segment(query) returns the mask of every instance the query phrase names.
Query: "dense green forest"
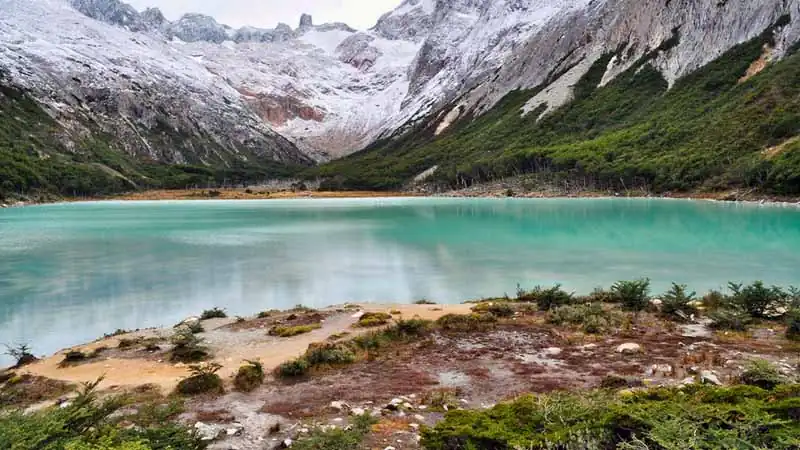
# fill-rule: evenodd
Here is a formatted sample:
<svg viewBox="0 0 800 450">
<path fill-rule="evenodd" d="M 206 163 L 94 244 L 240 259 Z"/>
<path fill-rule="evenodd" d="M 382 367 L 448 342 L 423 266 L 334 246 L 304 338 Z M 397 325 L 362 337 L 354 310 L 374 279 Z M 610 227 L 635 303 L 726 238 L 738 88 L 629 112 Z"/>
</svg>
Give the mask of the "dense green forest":
<svg viewBox="0 0 800 450">
<path fill-rule="evenodd" d="M 537 121 L 543 108 L 521 117 L 520 108 L 543 87 L 510 93 L 490 111 L 474 120 L 469 114 L 439 137 L 432 136 L 437 123 L 420 125 L 405 135 L 381 142 L 347 158 L 314 169 L 310 176 L 322 176 L 327 189 L 398 189 L 413 177 L 437 164 L 439 168 L 432 181 L 441 188 L 450 189 L 524 173 L 548 174 L 553 179 L 569 180 L 596 189 L 622 190 L 634 187 L 654 192 L 741 189 L 752 189 L 762 194 L 800 195 L 800 143 L 795 138 L 800 130 L 800 56 L 794 47 L 784 59 L 771 64 L 756 76 L 742 80 L 749 67 L 762 56 L 765 45 L 773 46 L 774 30 L 788 22 L 785 17 L 757 38 L 733 48 L 708 65 L 677 81 L 670 89 L 665 78 L 648 62 L 661 51 L 668 51 L 680 38 L 678 32 L 658 49 L 643 57 L 630 69 L 602 88 L 597 88 L 611 55 L 600 58 L 574 88 L 574 100 Z"/>
<path fill-rule="evenodd" d="M 76 197 L 102 195 L 148 188 L 175 188 L 216 186 L 224 183 L 237 184 L 258 181 L 274 177 L 285 177 L 297 172 L 299 168 L 286 166 L 276 162 L 262 161 L 257 164 L 219 168 L 202 166 L 172 165 L 139 160 L 114 147 L 114 139 L 99 132 L 78 142 L 76 148 L 68 148 L 65 142 L 75 139 L 65 139 L 67 131 L 57 123 L 33 100 L 22 91 L 3 82 L 0 75 L 0 199 L 33 196 L 44 198 L 61 196 Z"/>
</svg>

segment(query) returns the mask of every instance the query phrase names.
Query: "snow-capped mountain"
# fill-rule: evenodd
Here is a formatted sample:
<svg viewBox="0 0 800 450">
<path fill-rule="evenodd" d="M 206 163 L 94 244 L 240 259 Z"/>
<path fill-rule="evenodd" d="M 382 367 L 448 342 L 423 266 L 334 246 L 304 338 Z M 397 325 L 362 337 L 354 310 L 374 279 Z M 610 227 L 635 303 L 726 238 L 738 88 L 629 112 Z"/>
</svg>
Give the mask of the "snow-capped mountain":
<svg viewBox="0 0 800 450">
<path fill-rule="evenodd" d="M 172 23 L 156 8 L 140 12 L 118 0 L 0 0 L 0 68 L 55 113 L 65 117 L 88 116 L 109 132 L 125 137 L 129 151 L 171 161 L 182 161 L 209 141 L 235 154 L 243 148 L 268 153 L 280 160 L 303 161 L 307 156 L 319 160 L 346 155 L 419 122 L 437 122 L 437 134 L 467 111 L 476 114 L 486 110 L 513 89 L 543 87 L 521 115 L 546 103 L 549 111 L 570 99 L 571 86 L 603 55 L 626 49 L 609 63 L 603 82 L 607 82 L 646 54 L 658 52 L 653 62 L 670 82 L 709 62 L 734 45 L 755 36 L 780 18 L 800 16 L 799 0 L 407 0 L 380 18 L 373 28 L 360 32 L 340 23 L 317 25 L 305 14 L 295 29 L 283 23 L 274 29 L 248 27 L 234 29 L 202 14 L 187 14 Z M 161 127 L 188 138 L 175 152 L 153 149 L 147 132 Z M 788 19 L 775 49 L 765 49 L 765 58 L 779 58 L 800 33 L 798 22 Z"/>
</svg>

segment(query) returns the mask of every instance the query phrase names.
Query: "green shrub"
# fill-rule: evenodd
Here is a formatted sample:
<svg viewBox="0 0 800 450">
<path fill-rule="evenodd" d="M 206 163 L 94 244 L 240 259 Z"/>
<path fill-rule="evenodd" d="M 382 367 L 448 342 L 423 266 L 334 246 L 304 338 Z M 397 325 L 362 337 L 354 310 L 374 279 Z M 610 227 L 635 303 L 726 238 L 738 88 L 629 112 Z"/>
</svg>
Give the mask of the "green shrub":
<svg viewBox="0 0 800 450">
<path fill-rule="evenodd" d="M 39 360 L 31 352 L 31 347 L 25 343 L 12 346 L 5 344 L 6 349 L 5 354 L 15 360 L 15 364 L 12 368 L 17 369 L 33 363 Z"/>
<path fill-rule="evenodd" d="M 800 341 L 800 308 L 789 311 L 787 315 L 787 321 L 786 338 L 790 340 L 796 341 Z"/>
<path fill-rule="evenodd" d="M 308 373 L 310 366 L 308 362 L 305 358 L 297 358 L 280 364 L 276 369 L 276 376 L 283 378 L 294 378 L 303 376 Z"/>
<path fill-rule="evenodd" d="M 490 313 L 497 317 L 504 318 L 510 317 L 514 315 L 515 311 L 510 305 L 503 303 L 480 303 L 472 308 L 471 309 L 472 311 L 478 313 Z"/>
<path fill-rule="evenodd" d="M 436 305 L 436 302 L 431 301 L 426 299 L 422 299 L 415 301 L 414 304 L 419 305 Z"/>
<path fill-rule="evenodd" d="M 585 300 L 585 303 L 615 303 L 617 300 L 616 296 L 611 291 L 600 288 L 595 288 L 587 297 L 581 300 Z"/>
<path fill-rule="evenodd" d="M 291 337 L 312 332 L 313 331 L 321 328 L 321 324 L 307 324 L 309 325 L 287 326 L 276 326 L 270 329 L 269 335 L 281 337 Z"/>
<path fill-rule="evenodd" d="M 310 366 L 327 365 L 341 365 L 353 363 L 356 359 L 356 355 L 347 343 L 314 343 L 309 346 L 304 356 Z"/>
<path fill-rule="evenodd" d="M 215 363 L 205 363 L 207 364 L 193 365 L 189 366 L 190 372 L 190 376 L 180 381 L 176 388 L 176 392 L 183 395 L 218 394 L 224 394 L 223 380 L 216 373 L 223 367 L 219 364 Z"/>
<path fill-rule="evenodd" d="M 271 310 L 267 311 L 263 311 L 258 313 L 257 318 L 261 319 L 268 318 L 276 314 L 280 314 L 280 311 L 276 310 Z"/>
<path fill-rule="evenodd" d="M 175 331 L 171 339 L 173 346 L 170 358 L 172 362 L 180 362 L 189 363 L 202 361 L 210 357 L 210 353 L 206 347 L 200 345 L 201 341 L 188 327 L 182 327 Z"/>
<path fill-rule="evenodd" d="M 249 360 L 239 368 L 234 379 L 234 385 L 237 390 L 243 392 L 250 392 L 262 384 L 264 380 L 265 376 L 264 368 L 262 363 L 258 361 L 251 361 Z"/>
<path fill-rule="evenodd" d="M 395 329 L 401 336 L 418 336 L 423 334 L 429 330 L 432 324 L 431 321 L 418 318 L 411 318 L 413 319 L 402 320 L 398 320 L 395 325 Z"/>
<path fill-rule="evenodd" d="M 350 450 L 358 448 L 366 435 L 371 431 L 371 426 L 378 421 L 368 414 L 359 416 L 355 416 L 351 424 L 347 429 L 337 428 L 327 429 L 315 428 L 311 430 L 309 434 L 298 439 L 291 447 L 295 450 Z"/>
<path fill-rule="evenodd" d="M 203 311 L 201 315 L 200 320 L 206 320 L 218 318 L 228 318 L 227 313 L 222 309 L 216 307 L 211 309 Z"/>
<path fill-rule="evenodd" d="M 741 383 L 767 390 L 771 390 L 781 384 L 787 382 L 786 378 L 782 376 L 774 365 L 768 361 L 764 360 L 753 360 L 748 363 L 740 377 Z"/>
<path fill-rule="evenodd" d="M 548 322 L 557 325 L 580 325 L 583 331 L 590 334 L 599 334 L 610 331 L 621 323 L 621 318 L 619 313 L 608 311 L 599 303 L 561 306 L 550 311 L 547 318 Z"/>
<path fill-rule="evenodd" d="M 726 308 L 721 308 L 709 313 L 708 316 L 711 321 L 711 328 L 719 330 L 742 331 L 746 331 L 753 320 L 751 316 L 746 312 L 734 309 Z"/>
<path fill-rule="evenodd" d="M 696 313 L 696 309 L 692 304 L 696 299 L 696 293 L 693 291 L 689 293 L 686 285 L 680 285 L 673 283 L 671 289 L 661 297 L 662 302 L 660 310 L 662 314 L 674 319 L 687 320 L 692 314 Z"/>
<path fill-rule="evenodd" d="M 476 449 L 646 449 L 695 449 L 746 448 L 797 449 L 800 421 L 785 419 L 798 396 L 775 402 L 772 392 L 749 387 L 745 393 L 741 389 L 700 386 L 691 386 L 683 388 L 658 388 L 620 396 L 610 391 L 600 391 L 522 396 L 511 402 L 500 404 L 488 410 L 474 411 L 451 411 L 435 427 L 423 429 L 421 445 L 429 450 Z"/>
<path fill-rule="evenodd" d="M 573 299 L 573 294 L 563 291 L 560 284 L 557 284 L 547 290 L 541 286 L 536 286 L 533 290 L 525 291 L 518 286 L 517 291 L 517 301 L 522 302 L 536 303 L 540 310 L 547 311 L 555 307 L 566 305 L 572 303 Z"/>
<path fill-rule="evenodd" d="M 757 318 L 764 318 L 779 315 L 776 311 L 781 308 L 788 306 L 789 302 L 789 295 L 778 286 L 766 287 L 762 281 L 757 281 L 749 285 L 745 286 L 741 284 L 733 283 L 729 283 L 729 288 L 732 292 L 731 296 L 727 298 L 727 305 L 745 312 L 751 316 Z"/>
<path fill-rule="evenodd" d="M 642 311 L 648 307 L 650 299 L 649 295 L 650 285 L 650 280 L 647 278 L 633 281 L 620 281 L 616 283 L 610 288 L 616 302 L 621 304 L 626 309 L 633 311 Z"/>
<path fill-rule="evenodd" d="M 75 399 L 61 407 L 46 408 L 27 413 L 13 411 L 0 415 L 0 448 L 12 450 L 202 450 L 208 446 L 188 429 L 178 424 L 166 421 L 148 421 L 138 414 L 127 414 L 123 408 L 127 403 L 124 398 L 113 396 L 100 399 L 96 392 L 98 382 L 84 384 Z M 118 425 L 122 422 L 135 425 L 123 428 Z M 140 411 L 147 406 L 142 404 Z"/>
<path fill-rule="evenodd" d="M 718 291 L 712 290 L 703 297 L 702 302 L 703 306 L 708 309 L 711 310 L 717 309 L 726 305 L 726 299 L 725 295 Z"/>
<path fill-rule="evenodd" d="M 389 314 L 381 312 L 365 312 L 359 319 L 356 326 L 366 328 L 381 326 L 387 324 L 393 317 Z"/>
<path fill-rule="evenodd" d="M 476 331 L 485 331 L 494 328 L 497 318 L 492 314 L 485 314 L 473 313 L 468 315 L 448 314 L 439 318 L 435 323 L 445 331 L 467 332 Z"/>
</svg>

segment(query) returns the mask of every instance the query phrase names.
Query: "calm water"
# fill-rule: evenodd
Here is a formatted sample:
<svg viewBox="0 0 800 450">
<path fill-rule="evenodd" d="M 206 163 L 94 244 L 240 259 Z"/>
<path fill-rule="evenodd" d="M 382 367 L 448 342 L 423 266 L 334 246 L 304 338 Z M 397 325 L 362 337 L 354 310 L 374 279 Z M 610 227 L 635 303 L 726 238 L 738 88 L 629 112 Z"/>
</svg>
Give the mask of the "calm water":
<svg viewBox="0 0 800 450">
<path fill-rule="evenodd" d="M 95 338 L 114 329 L 168 325 L 211 306 L 223 306 L 232 314 L 250 314 L 265 309 L 290 307 L 297 304 L 323 306 L 350 301 L 408 302 L 422 298 L 450 302 L 515 292 L 517 282 L 527 287 L 557 283 L 581 292 L 622 279 L 650 277 L 656 290 L 663 290 L 672 280 L 686 283 L 698 291 L 722 286 L 729 280 L 751 281 L 757 279 L 781 285 L 800 284 L 800 209 L 683 201 L 606 199 L 574 200 L 349 199 L 248 202 L 143 202 L 70 204 L 0 210 L 0 342 L 32 342 L 37 353 L 46 353 Z"/>
</svg>

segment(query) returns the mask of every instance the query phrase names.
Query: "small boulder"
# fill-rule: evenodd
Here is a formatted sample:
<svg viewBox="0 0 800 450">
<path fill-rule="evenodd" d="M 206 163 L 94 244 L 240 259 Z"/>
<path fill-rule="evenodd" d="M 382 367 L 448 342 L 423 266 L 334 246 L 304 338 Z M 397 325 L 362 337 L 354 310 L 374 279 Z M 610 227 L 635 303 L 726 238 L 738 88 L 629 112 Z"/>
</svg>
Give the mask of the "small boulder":
<svg viewBox="0 0 800 450">
<path fill-rule="evenodd" d="M 362 416 L 366 413 L 365 409 L 357 407 L 356 408 L 352 408 L 350 411 L 351 414 L 355 416 Z"/>
<path fill-rule="evenodd" d="M 174 326 L 174 328 L 179 328 L 183 326 L 191 327 L 195 326 L 200 325 L 201 321 L 199 317 L 193 316 L 185 319 Z"/>
<path fill-rule="evenodd" d="M 202 422 L 198 422 L 194 425 L 197 435 L 201 441 L 209 442 L 217 439 L 225 432 L 224 428 L 218 425 L 214 425 L 206 424 Z"/>
<path fill-rule="evenodd" d="M 631 354 L 642 353 L 642 348 L 640 344 L 634 343 L 625 343 L 620 345 L 616 349 L 616 353 L 627 354 Z"/>
<path fill-rule="evenodd" d="M 329 406 L 332 411 L 336 412 L 345 412 L 350 410 L 351 408 L 347 403 L 340 401 L 332 401 Z"/>
<path fill-rule="evenodd" d="M 419 430 L 420 426 L 419 424 L 415 423 L 410 423 L 409 426 L 410 429 L 416 432 L 417 431 Z"/>
<path fill-rule="evenodd" d="M 709 384 L 719 386 L 723 384 L 715 373 L 709 370 L 703 370 L 700 375 L 700 379 L 703 384 Z"/>
<path fill-rule="evenodd" d="M 543 353 L 548 356 L 557 356 L 561 354 L 563 350 L 560 348 L 555 347 L 552 347 L 544 349 Z"/>
</svg>

